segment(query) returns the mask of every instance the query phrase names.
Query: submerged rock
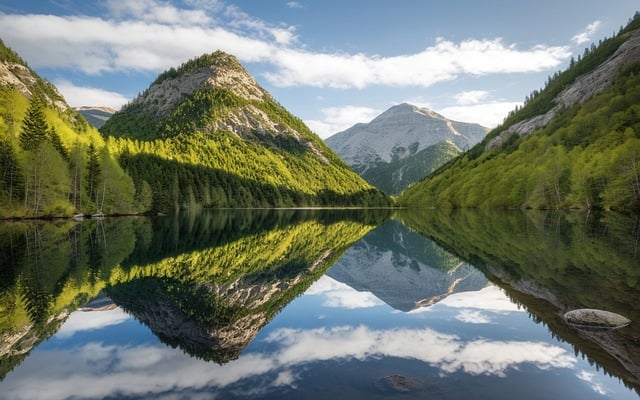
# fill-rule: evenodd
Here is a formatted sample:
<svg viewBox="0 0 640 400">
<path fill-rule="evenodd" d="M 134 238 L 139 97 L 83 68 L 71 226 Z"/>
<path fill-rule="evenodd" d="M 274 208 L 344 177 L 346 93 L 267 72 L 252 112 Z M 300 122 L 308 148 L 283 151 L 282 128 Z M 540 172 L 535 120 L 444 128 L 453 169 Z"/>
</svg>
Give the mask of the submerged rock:
<svg viewBox="0 0 640 400">
<path fill-rule="evenodd" d="M 565 321 L 569 324 L 575 326 L 593 328 L 616 329 L 621 328 L 630 324 L 631 320 L 619 314 L 603 310 L 593 309 L 577 309 L 567 312 L 564 316 Z"/>
<path fill-rule="evenodd" d="M 421 385 L 421 381 L 416 379 L 396 374 L 382 377 L 378 382 L 378 386 L 382 389 L 400 392 L 408 392 L 413 390 L 417 388 Z"/>
</svg>

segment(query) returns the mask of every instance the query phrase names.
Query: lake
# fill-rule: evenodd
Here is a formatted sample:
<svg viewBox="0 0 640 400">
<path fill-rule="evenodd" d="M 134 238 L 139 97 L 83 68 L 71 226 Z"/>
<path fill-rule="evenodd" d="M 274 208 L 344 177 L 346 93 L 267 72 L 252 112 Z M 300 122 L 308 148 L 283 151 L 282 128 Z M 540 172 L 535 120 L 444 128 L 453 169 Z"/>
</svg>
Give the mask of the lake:
<svg viewBox="0 0 640 400">
<path fill-rule="evenodd" d="M 0 222 L 0 398 L 5 399 L 360 399 L 555 399 L 639 399 L 640 387 L 640 220 L 636 215 L 568 213 L 407 210 L 240 210 L 194 212 L 171 216 L 106 218 L 101 220 Z M 625 315 L 634 322 L 618 330 L 579 329 L 566 324 L 561 315 L 575 308 L 600 308 Z"/>
</svg>

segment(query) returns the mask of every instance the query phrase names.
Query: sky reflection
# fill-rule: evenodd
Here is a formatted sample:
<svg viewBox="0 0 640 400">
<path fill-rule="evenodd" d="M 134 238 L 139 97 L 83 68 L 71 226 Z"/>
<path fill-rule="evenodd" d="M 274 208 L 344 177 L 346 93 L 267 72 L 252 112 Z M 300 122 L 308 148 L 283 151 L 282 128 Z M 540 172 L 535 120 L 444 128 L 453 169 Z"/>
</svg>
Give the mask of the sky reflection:
<svg viewBox="0 0 640 400">
<path fill-rule="evenodd" d="M 213 363 L 204 363 L 191 358 L 179 350 L 156 343 L 117 345 L 104 342 L 75 343 L 72 333 L 109 326 L 116 331 L 126 314 L 117 309 L 101 313 L 74 313 L 57 336 L 61 343 L 58 348 L 34 351 L 19 369 L 7 377 L 2 386 L 3 397 L 9 399 L 27 399 L 100 398 L 112 396 L 145 396 L 151 392 L 162 398 L 170 398 L 177 393 L 197 399 L 196 393 L 213 392 L 231 386 L 244 395 L 255 395 L 279 387 L 295 388 L 303 378 L 299 371 L 325 362 L 357 360 L 362 361 L 391 358 L 415 360 L 437 369 L 442 376 L 459 372 L 475 376 L 482 375 L 504 377 L 512 370 L 526 364 L 541 370 L 576 367 L 577 359 L 563 347 L 537 340 L 499 340 L 483 337 L 466 340 L 454 333 L 443 332 L 428 326 L 376 329 L 361 323 L 309 328 L 285 327 L 269 330 L 268 326 L 257 340 L 265 344 L 260 350 L 247 351 L 238 359 L 221 366 Z M 515 309 L 499 298 L 500 290 L 490 286 L 479 291 L 455 294 L 443 302 L 442 307 L 454 310 L 457 319 L 472 323 L 486 322 L 492 312 L 509 312 Z M 325 307 L 336 307 L 329 300 L 338 298 L 349 307 L 367 296 L 325 276 L 310 291 L 311 295 L 324 295 L 327 301 Z M 251 389 L 241 388 L 243 382 L 251 381 Z M 578 378 L 585 381 L 589 376 L 585 371 Z"/>
</svg>

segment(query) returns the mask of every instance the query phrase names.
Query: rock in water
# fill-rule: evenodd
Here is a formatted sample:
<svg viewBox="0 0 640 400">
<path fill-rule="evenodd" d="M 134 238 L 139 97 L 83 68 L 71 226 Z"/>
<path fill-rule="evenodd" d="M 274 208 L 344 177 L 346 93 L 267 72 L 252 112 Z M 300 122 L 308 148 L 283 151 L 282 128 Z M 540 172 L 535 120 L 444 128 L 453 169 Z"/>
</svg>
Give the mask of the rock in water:
<svg viewBox="0 0 640 400">
<path fill-rule="evenodd" d="M 564 316 L 565 321 L 571 325 L 581 327 L 612 329 L 616 329 L 621 328 L 630 324 L 631 320 L 619 314 L 607 311 L 595 309 L 577 309 L 567 312 Z"/>
</svg>

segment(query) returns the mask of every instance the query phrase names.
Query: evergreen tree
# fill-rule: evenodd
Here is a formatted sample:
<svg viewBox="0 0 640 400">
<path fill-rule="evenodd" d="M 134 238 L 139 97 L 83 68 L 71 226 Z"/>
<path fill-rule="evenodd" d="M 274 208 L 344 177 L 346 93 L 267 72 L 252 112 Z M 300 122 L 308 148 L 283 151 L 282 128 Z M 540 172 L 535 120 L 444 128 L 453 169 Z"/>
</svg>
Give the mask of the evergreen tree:
<svg viewBox="0 0 640 400">
<path fill-rule="evenodd" d="M 90 198 L 94 203 L 98 204 L 98 191 L 102 173 L 100 163 L 100 159 L 95 145 L 92 142 L 87 150 L 87 192 Z"/>
<path fill-rule="evenodd" d="M 53 126 L 52 126 L 48 132 L 48 135 L 51 142 L 54 148 L 62 156 L 65 161 L 69 161 L 69 153 L 64 147 L 62 143 L 59 135 Z"/>
<path fill-rule="evenodd" d="M 41 143 L 47 139 L 48 135 L 48 128 L 45 117 L 41 100 L 38 98 L 34 98 L 31 102 L 23 121 L 22 128 L 19 138 L 21 146 L 24 150 L 31 151 L 36 150 Z"/>
</svg>

